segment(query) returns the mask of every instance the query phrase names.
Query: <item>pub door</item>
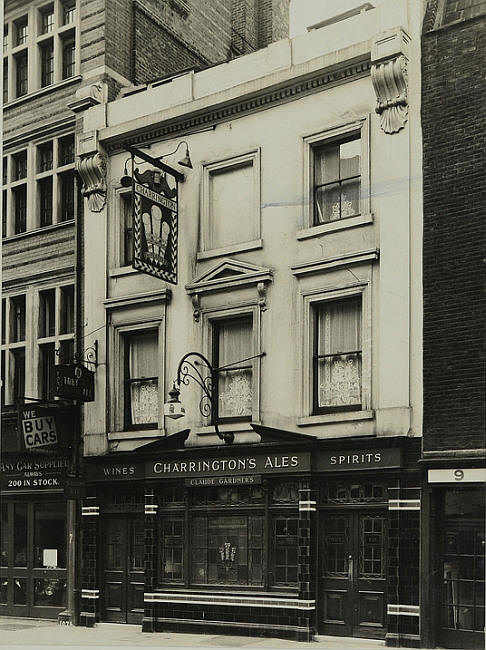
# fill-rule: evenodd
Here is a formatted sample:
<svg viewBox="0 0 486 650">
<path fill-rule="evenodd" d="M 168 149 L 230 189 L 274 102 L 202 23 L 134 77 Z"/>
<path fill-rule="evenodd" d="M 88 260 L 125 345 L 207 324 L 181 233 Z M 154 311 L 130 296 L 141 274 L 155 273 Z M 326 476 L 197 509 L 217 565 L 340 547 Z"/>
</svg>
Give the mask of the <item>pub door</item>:
<svg viewBox="0 0 486 650">
<path fill-rule="evenodd" d="M 339 511 L 322 511 L 320 537 L 321 541 L 320 584 L 319 632 L 323 634 L 372 638 L 385 638 L 386 590 L 386 563 L 385 558 L 387 521 L 386 512 L 377 510 Z"/>
<path fill-rule="evenodd" d="M 103 576 L 102 621 L 138 624 L 142 622 L 144 605 L 143 597 L 144 591 L 144 516 L 123 515 L 119 516 L 106 515 L 104 526 L 104 534 L 102 539 L 103 551 Z"/>
</svg>

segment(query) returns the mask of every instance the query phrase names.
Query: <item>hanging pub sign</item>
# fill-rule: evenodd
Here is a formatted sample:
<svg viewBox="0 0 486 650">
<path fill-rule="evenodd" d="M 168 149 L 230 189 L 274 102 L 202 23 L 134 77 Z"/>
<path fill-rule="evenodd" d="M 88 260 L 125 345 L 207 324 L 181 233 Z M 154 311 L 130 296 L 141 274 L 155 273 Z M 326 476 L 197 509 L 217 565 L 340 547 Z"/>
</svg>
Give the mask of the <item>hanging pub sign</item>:
<svg viewBox="0 0 486 650">
<path fill-rule="evenodd" d="M 61 398 L 86 402 L 94 401 L 94 373 L 83 366 L 77 364 L 73 365 L 70 364 L 66 365 L 58 365 L 54 366 L 55 372 L 54 395 Z"/>
<path fill-rule="evenodd" d="M 136 168 L 133 173 L 133 244 L 134 248 L 133 257 L 133 268 L 173 284 L 177 284 L 178 207 L 178 188 L 176 176 L 164 171 L 148 170 L 140 174 Z"/>
</svg>

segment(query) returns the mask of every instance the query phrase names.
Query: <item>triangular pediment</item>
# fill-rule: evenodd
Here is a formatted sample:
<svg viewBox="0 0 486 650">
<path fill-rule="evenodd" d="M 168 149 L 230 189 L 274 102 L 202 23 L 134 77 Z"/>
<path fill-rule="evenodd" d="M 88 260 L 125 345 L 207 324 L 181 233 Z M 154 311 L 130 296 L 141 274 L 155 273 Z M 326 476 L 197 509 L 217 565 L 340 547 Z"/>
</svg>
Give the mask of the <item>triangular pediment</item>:
<svg viewBox="0 0 486 650">
<path fill-rule="evenodd" d="M 234 283 L 235 285 L 271 281 L 272 277 L 271 269 L 250 263 L 228 258 L 224 258 L 211 268 L 193 279 L 185 288 L 190 293 L 195 293 L 222 288 L 226 288 Z"/>
</svg>

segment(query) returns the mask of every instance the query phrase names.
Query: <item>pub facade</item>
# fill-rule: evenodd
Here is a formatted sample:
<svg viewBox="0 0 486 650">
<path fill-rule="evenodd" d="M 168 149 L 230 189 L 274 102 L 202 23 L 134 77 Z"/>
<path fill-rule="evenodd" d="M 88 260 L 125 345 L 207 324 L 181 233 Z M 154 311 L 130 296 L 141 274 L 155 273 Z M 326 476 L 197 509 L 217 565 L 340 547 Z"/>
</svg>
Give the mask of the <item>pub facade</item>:
<svg viewBox="0 0 486 650">
<path fill-rule="evenodd" d="M 421 430 L 421 202 L 408 180 L 420 184 L 419 60 L 420 8 L 413 1 L 401 0 L 353 15 L 345 14 L 294 39 L 279 41 L 260 51 L 208 69 L 125 90 L 119 99 L 84 112 L 78 166 L 93 170 L 84 211 L 85 344 L 98 346 L 94 399 L 84 407 L 84 464 L 87 493 L 82 505 L 81 624 L 94 625 L 97 621 L 138 622 L 145 631 L 209 630 L 310 640 L 317 634 L 381 638 L 391 645 L 420 644 L 419 539 L 421 469 L 418 464 Z"/>
</svg>

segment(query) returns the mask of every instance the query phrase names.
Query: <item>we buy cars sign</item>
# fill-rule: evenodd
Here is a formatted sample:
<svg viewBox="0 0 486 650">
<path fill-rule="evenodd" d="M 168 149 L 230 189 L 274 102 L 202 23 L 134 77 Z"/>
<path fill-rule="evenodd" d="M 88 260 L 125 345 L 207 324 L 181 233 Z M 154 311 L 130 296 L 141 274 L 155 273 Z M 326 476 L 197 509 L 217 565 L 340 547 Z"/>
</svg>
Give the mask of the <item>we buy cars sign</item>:
<svg viewBox="0 0 486 650">
<path fill-rule="evenodd" d="M 44 408 L 40 408 L 22 407 L 19 413 L 25 448 L 29 450 L 35 448 L 58 445 L 58 437 L 55 417 L 54 413 Z"/>
</svg>

